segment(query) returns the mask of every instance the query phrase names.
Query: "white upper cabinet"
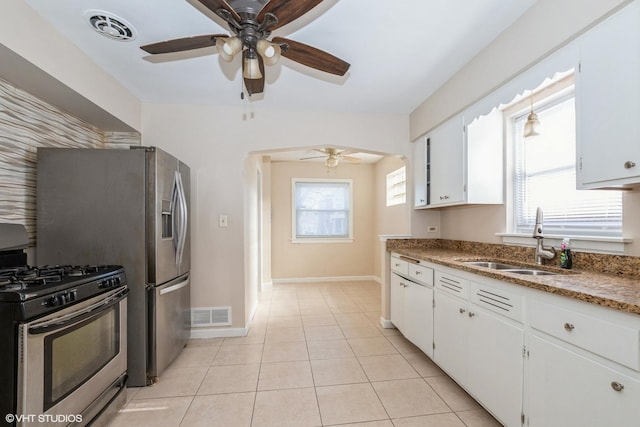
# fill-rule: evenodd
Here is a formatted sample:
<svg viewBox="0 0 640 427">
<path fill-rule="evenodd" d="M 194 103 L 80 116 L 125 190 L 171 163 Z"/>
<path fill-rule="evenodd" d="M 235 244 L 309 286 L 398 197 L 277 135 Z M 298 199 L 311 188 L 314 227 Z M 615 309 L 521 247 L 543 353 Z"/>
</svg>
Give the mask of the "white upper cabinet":
<svg viewBox="0 0 640 427">
<path fill-rule="evenodd" d="M 488 115 L 477 118 L 466 126 L 461 115 L 455 116 L 436 128 L 424 139 L 425 149 L 418 145 L 414 146 L 415 180 L 415 208 L 433 208 L 466 204 L 503 204 L 503 158 L 502 113 L 496 110 Z"/>
<path fill-rule="evenodd" d="M 427 157 L 426 144 L 426 140 L 423 138 L 413 143 L 413 165 L 414 187 L 414 207 L 419 208 L 427 206 L 427 186 L 429 178 L 429 160 Z"/>
<path fill-rule="evenodd" d="M 576 81 L 577 135 L 577 189 L 587 189 L 631 185 L 640 183 L 640 80 L 640 2 L 635 1 L 588 32 L 580 39 L 580 64 Z"/>
<path fill-rule="evenodd" d="M 464 200 L 464 126 L 463 119 L 459 116 L 451 119 L 432 131 L 427 138 L 427 156 L 430 161 L 430 184 L 427 188 L 429 198 L 428 207 L 461 204 Z"/>
</svg>

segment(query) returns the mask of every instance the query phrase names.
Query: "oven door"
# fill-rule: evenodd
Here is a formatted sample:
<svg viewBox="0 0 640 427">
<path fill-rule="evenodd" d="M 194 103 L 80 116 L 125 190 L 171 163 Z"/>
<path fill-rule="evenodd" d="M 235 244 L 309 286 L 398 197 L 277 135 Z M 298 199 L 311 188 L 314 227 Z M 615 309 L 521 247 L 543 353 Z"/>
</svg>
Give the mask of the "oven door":
<svg viewBox="0 0 640 427">
<path fill-rule="evenodd" d="M 128 289 L 121 288 L 100 295 L 20 326 L 21 350 L 18 367 L 18 412 L 27 416 L 26 421 L 37 421 L 43 425 L 76 424 L 86 424 L 123 388 L 126 377 L 126 336 L 127 314 L 126 301 Z"/>
</svg>

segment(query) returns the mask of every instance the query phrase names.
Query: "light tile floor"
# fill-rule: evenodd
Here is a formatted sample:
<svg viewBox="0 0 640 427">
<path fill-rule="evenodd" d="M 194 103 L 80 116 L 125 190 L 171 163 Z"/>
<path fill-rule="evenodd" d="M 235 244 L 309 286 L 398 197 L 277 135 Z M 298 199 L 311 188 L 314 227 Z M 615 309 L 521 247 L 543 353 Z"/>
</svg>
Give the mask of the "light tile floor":
<svg viewBox="0 0 640 427">
<path fill-rule="evenodd" d="M 380 310 L 380 284 L 368 282 L 333 282 L 310 284 L 280 284 L 261 294 L 259 305 L 247 337 L 192 340 L 154 386 L 128 389 L 128 404 L 112 421 L 108 427 L 128 426 L 290 427 L 323 426 L 398 427 L 491 427 L 501 425 L 418 349 L 393 329 L 384 329 L 379 326 Z"/>
</svg>

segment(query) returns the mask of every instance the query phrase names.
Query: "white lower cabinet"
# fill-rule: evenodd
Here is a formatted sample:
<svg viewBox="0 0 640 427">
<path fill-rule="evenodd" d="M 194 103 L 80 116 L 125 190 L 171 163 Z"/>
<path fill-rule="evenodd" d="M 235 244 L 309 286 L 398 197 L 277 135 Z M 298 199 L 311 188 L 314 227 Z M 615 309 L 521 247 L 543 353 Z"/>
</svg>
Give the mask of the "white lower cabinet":
<svg viewBox="0 0 640 427">
<path fill-rule="evenodd" d="M 409 281 L 405 291 L 404 299 L 405 303 L 404 336 L 429 356 L 433 358 L 433 289 L 429 287 L 420 285 Z"/>
<path fill-rule="evenodd" d="M 433 355 L 433 270 L 426 267 L 400 260 L 392 257 L 392 267 L 390 297 L 391 321 L 394 325 L 405 337 L 429 356 Z M 408 276 L 410 279 L 400 276 L 398 273 Z"/>
<path fill-rule="evenodd" d="M 497 418 L 508 427 L 520 425 L 522 409 L 523 365 L 523 351 L 524 333 L 523 326 L 512 320 L 452 294 L 450 288 L 438 288 L 448 285 L 453 276 L 447 275 L 436 281 L 434 317 L 434 359 L 437 364 L 489 410 Z M 487 287 L 457 279 L 459 283 L 469 285 L 473 296 L 477 296 L 479 290 L 499 301 L 509 298 L 501 296 L 501 290 L 492 288 L 490 294 L 486 292 Z M 442 282 L 442 278 L 450 280 Z"/>
<path fill-rule="evenodd" d="M 469 324 L 467 316 L 468 310 L 468 302 L 450 295 L 437 288 L 434 292 L 434 350 L 433 359 L 443 370 L 459 383 L 464 383 L 467 376 L 467 359 L 469 344 L 468 338 L 469 332 Z"/>
<path fill-rule="evenodd" d="M 515 324 L 501 316 L 471 305 L 470 317 L 467 386 L 467 390 L 504 424 L 508 426 L 516 426 L 520 424 L 522 409 L 523 366 L 524 360 L 522 353 L 523 349 L 524 333 L 522 325 Z"/>
<path fill-rule="evenodd" d="M 419 347 L 506 427 L 599 427 L 603 426 L 640 427 L 640 316 L 488 278 L 471 273 L 433 264 L 404 264 L 396 259 L 391 276 L 391 320 L 406 337 Z M 424 287 L 410 280 L 423 280 Z"/>
<path fill-rule="evenodd" d="M 528 362 L 529 380 L 527 385 L 528 397 L 528 427 L 565 427 L 569 426 L 590 427 L 612 426 L 621 427 L 637 427 L 640 423 L 640 381 L 627 375 L 581 355 L 536 334 L 531 334 L 529 341 L 529 358 Z"/>
</svg>

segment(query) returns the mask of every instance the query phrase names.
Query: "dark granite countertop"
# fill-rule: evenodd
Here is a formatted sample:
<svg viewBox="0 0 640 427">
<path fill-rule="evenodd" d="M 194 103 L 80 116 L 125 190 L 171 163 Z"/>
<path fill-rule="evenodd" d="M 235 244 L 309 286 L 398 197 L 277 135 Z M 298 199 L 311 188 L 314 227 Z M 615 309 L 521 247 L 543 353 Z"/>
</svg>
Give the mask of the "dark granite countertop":
<svg viewBox="0 0 640 427">
<path fill-rule="evenodd" d="M 416 259 L 426 261 L 523 286 L 635 314 L 640 314 L 640 267 L 640 258 L 610 255 L 579 253 L 574 253 L 574 265 L 591 268 L 578 268 L 567 270 L 551 265 L 538 266 L 528 260 L 533 260 L 533 249 L 502 245 L 432 239 L 393 239 L 386 242 L 387 251 L 394 252 Z M 539 276 L 530 276 L 470 265 L 464 262 L 481 260 L 499 261 L 514 265 L 551 271 L 559 274 Z"/>
</svg>

